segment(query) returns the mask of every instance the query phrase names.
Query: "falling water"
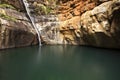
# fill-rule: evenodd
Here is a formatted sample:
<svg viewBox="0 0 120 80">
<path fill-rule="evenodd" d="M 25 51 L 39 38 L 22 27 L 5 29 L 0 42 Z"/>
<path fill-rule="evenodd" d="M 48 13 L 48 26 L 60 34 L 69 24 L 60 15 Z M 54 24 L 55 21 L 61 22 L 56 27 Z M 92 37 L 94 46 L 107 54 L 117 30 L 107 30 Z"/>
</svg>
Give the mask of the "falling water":
<svg viewBox="0 0 120 80">
<path fill-rule="evenodd" d="M 60 34 L 59 31 L 60 33 L 59 29 L 59 25 L 60 23 L 56 14 L 52 15 L 54 14 L 50 14 L 46 15 L 34 16 L 35 18 L 34 19 L 36 20 L 34 20 L 37 25 L 40 26 L 41 26 L 42 30 L 41 31 L 41 35 L 44 42 L 48 44 L 60 44 L 61 42 L 59 35 Z"/>
<path fill-rule="evenodd" d="M 39 46 L 41 46 L 41 39 L 40 37 L 41 31 L 37 29 L 39 28 L 35 25 L 35 23 L 33 18 L 30 14 L 29 5 L 27 1 L 28 0 L 22 0 L 22 1 L 24 5 L 28 16 L 33 26 L 33 27 L 37 33 L 38 38 L 39 42 Z"/>
</svg>

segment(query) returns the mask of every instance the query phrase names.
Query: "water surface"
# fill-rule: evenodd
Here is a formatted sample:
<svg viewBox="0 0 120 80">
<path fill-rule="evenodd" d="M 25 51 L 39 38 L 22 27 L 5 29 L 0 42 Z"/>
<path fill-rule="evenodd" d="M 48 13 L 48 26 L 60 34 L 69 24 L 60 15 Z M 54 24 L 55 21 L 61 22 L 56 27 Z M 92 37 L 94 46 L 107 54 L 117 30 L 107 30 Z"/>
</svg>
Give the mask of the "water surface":
<svg viewBox="0 0 120 80">
<path fill-rule="evenodd" d="M 42 46 L 41 48 L 37 46 L 20 48 L 4 50 L 0 51 L 0 80 L 120 80 L 120 51 L 103 49 L 94 48 L 77 46 L 63 46 L 59 45 L 61 46 Z"/>
</svg>

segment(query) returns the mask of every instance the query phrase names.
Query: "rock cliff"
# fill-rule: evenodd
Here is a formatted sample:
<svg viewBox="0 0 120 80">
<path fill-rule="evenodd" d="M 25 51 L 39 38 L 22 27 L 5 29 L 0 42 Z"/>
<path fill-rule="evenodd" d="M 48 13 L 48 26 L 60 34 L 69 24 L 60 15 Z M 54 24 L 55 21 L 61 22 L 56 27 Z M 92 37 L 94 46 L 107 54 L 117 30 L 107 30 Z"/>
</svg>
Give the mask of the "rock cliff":
<svg viewBox="0 0 120 80">
<path fill-rule="evenodd" d="M 82 45 L 86 45 L 99 47 L 110 48 L 120 48 L 120 36 L 119 38 L 120 30 L 120 24 L 119 26 L 120 18 L 120 2 L 119 0 L 115 0 L 111 1 L 105 0 L 100 2 L 96 2 L 91 0 L 74 0 L 74 2 L 72 2 L 73 0 L 66 2 L 60 6 L 59 11 L 59 15 L 58 15 L 60 22 L 61 20 L 60 27 L 60 38 L 62 42 L 63 40 L 63 44 L 67 44 Z M 72 8 L 71 6 L 72 4 Z M 74 4 L 74 8 L 73 6 Z"/>
<path fill-rule="evenodd" d="M 36 36 L 36 33 L 34 29 L 33 29 L 31 24 L 29 20 L 25 15 L 26 14 L 17 11 L 13 9 L 7 8 L 3 7 L 5 8 L 0 8 L 0 49 L 10 48 L 17 47 L 25 46 L 34 45 L 38 43 Z"/>
<path fill-rule="evenodd" d="M 60 44 L 81 45 L 85 45 L 98 47 L 111 48 L 115 48 L 119 49 L 120 47 L 120 36 L 119 38 L 120 30 L 120 0 L 50 0 L 52 1 L 46 0 L 28 0 L 30 5 L 31 15 L 34 19 L 35 23 L 38 27 L 41 32 L 41 35 L 42 43 L 47 44 Z M 31 23 L 29 19 L 26 15 L 26 11 L 25 11 L 23 3 L 19 0 L 1 0 L 0 9 L 0 49 L 15 47 L 27 46 L 34 45 L 38 44 L 38 42 L 35 30 L 32 27 Z"/>
</svg>

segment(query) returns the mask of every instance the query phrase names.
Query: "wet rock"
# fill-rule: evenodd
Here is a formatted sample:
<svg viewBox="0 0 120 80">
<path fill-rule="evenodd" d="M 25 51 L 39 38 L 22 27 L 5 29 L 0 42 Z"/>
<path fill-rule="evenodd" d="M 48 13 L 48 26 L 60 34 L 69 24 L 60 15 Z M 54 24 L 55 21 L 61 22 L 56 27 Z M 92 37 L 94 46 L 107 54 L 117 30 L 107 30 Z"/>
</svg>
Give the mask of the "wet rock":
<svg viewBox="0 0 120 80">
<path fill-rule="evenodd" d="M 0 8 L 0 10 L 4 12 L 4 15 L 1 11 L 0 14 L 1 15 L 3 15 L 0 18 L 0 49 L 11 48 L 16 47 L 27 46 L 34 45 L 38 43 L 36 35 L 36 33 L 33 29 L 30 22 L 29 21 L 26 17 L 25 14 L 18 12 L 14 10 L 8 9 L 4 9 Z"/>
<path fill-rule="evenodd" d="M 36 16 L 35 18 L 35 22 L 36 24 L 39 28 L 41 32 L 41 38 L 43 42 L 41 43 L 46 44 L 57 44 L 61 43 L 62 44 L 59 40 L 59 23 L 58 19 L 56 15 L 44 15 L 40 16 Z"/>
</svg>

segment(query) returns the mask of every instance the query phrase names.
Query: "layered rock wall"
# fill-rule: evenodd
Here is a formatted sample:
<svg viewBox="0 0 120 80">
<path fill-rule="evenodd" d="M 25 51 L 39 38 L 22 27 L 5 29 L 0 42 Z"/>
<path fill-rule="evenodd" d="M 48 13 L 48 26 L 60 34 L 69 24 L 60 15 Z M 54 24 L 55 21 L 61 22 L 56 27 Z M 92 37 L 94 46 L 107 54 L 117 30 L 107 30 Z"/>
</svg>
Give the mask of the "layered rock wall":
<svg viewBox="0 0 120 80">
<path fill-rule="evenodd" d="M 25 46 L 34 45 L 38 43 L 36 33 L 32 27 L 32 26 L 29 20 L 25 15 L 25 14 L 22 13 L 15 10 L 10 9 L 6 9 L 0 8 L 0 49 L 11 48 L 16 47 L 20 47 Z"/>
<path fill-rule="evenodd" d="M 79 4 L 80 7 L 81 6 L 84 5 L 84 6 L 78 9 L 79 10 L 80 10 L 78 15 L 73 14 L 75 15 L 70 14 L 71 11 L 74 13 L 75 13 L 77 7 L 76 7 L 73 9 L 69 10 L 70 8 L 68 6 L 63 8 L 63 6 L 62 5 L 60 9 L 63 10 L 58 12 L 60 12 L 59 17 L 60 17 L 59 20 L 61 21 L 60 28 L 60 38 L 64 45 L 65 44 L 83 45 L 88 45 L 92 46 L 108 48 L 120 48 L 120 38 L 119 36 L 120 32 L 120 28 L 119 24 L 120 20 L 120 1 L 116 0 L 111 1 L 107 1 L 103 2 L 98 5 L 95 5 L 95 2 L 92 2 L 88 3 L 88 0 L 86 1 L 82 1 L 82 2 L 79 0 L 79 2 L 79 3 L 76 4 Z M 65 16 L 68 12 L 69 14 L 69 16 Z M 67 2 L 63 4 L 63 5 L 68 3 Z M 84 8 L 83 11 L 81 8 Z M 84 4 L 87 3 L 89 4 Z M 65 13 L 63 12 L 66 11 Z"/>
<path fill-rule="evenodd" d="M 58 0 L 54 3 L 53 4 L 54 0 L 48 1 L 50 0 L 28 0 L 30 5 L 31 15 L 34 19 L 36 25 L 41 32 L 41 35 L 42 43 L 47 44 L 59 44 L 80 45 L 86 45 L 98 47 L 111 48 L 120 48 L 120 36 L 119 38 L 120 30 L 120 0 Z M 0 49 L 25 46 L 36 45 L 38 44 L 38 42 L 35 30 L 33 29 L 30 21 L 26 14 L 24 7 L 21 1 L 22 0 L 1 0 L 0 4 L 5 4 L 1 6 L 0 7 Z M 57 3 L 57 5 L 54 4 Z M 5 5 L 8 4 L 10 5 Z"/>
</svg>

